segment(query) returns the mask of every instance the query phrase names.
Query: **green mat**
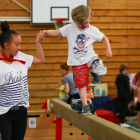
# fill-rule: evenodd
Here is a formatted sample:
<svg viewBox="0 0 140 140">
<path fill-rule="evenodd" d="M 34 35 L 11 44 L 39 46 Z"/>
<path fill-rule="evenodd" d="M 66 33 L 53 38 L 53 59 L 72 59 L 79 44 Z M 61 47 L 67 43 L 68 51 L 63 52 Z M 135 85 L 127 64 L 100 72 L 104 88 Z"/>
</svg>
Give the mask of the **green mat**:
<svg viewBox="0 0 140 140">
<path fill-rule="evenodd" d="M 138 127 L 136 126 L 138 125 L 130 125 L 129 123 L 130 127 L 126 127 L 126 128 L 135 132 L 140 133 L 140 128 Z M 118 125 L 120 125 L 119 123 Z"/>
<path fill-rule="evenodd" d="M 140 128 L 138 127 L 136 126 L 138 125 L 129 125 L 131 126 L 126 129 L 129 129 L 138 133 L 140 133 Z"/>
</svg>

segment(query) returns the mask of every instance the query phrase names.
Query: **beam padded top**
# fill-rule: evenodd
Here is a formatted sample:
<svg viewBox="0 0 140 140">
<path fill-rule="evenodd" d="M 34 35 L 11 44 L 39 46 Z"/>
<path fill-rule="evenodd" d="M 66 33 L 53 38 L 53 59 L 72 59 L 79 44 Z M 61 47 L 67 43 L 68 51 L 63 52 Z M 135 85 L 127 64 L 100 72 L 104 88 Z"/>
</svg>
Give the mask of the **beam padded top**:
<svg viewBox="0 0 140 140">
<path fill-rule="evenodd" d="M 78 128 L 88 135 L 96 140 L 140 140 L 140 134 L 137 133 L 126 128 L 125 128 L 113 123 L 99 117 L 93 114 L 91 115 L 82 115 L 82 113 L 77 113 L 76 111 L 72 110 L 70 105 L 57 99 L 51 99 L 50 102 L 50 109 L 58 115 L 60 116 Z"/>
</svg>

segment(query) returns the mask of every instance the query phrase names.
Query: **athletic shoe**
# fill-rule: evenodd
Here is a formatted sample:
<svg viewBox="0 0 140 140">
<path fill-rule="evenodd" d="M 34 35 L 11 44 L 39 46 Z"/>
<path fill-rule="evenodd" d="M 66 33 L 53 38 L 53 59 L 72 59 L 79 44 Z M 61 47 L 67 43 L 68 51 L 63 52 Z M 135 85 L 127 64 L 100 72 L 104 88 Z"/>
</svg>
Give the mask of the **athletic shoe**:
<svg viewBox="0 0 140 140">
<path fill-rule="evenodd" d="M 92 82 L 96 84 L 97 83 L 101 83 L 101 77 L 95 73 L 91 72 L 90 73 L 92 77 Z"/>
<path fill-rule="evenodd" d="M 85 115 L 90 115 L 91 113 L 89 105 L 86 105 L 82 107 L 82 114 Z"/>
<path fill-rule="evenodd" d="M 73 99 L 72 97 L 71 102 L 71 107 L 74 111 L 75 110 L 79 112 L 82 112 L 82 105 L 83 107 L 81 99 Z M 91 112 L 93 110 L 93 106 L 92 102 L 88 101 L 87 102 L 88 106 L 89 104 L 90 110 Z"/>
<path fill-rule="evenodd" d="M 125 123 L 121 123 L 120 126 L 125 127 L 129 127 L 131 126 Z"/>
</svg>

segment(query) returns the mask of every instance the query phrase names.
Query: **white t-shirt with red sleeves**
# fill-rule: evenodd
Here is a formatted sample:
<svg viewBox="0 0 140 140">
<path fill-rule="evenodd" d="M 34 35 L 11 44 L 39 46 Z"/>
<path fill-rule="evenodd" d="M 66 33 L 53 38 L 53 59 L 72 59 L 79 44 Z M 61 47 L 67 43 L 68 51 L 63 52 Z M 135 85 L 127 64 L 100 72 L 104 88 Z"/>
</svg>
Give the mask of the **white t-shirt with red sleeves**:
<svg viewBox="0 0 140 140">
<path fill-rule="evenodd" d="M 7 64 L 2 61 L 0 61 L 0 115 L 6 113 L 11 107 L 16 105 L 19 106 L 25 106 L 27 109 L 29 106 L 29 96 L 27 78 L 27 72 L 29 67 L 31 67 L 33 60 L 33 56 L 25 54 L 19 51 L 15 57 L 13 58 L 16 59 L 22 60 L 26 62 L 25 65 L 20 62 L 16 61 L 13 61 L 12 64 Z"/>
<path fill-rule="evenodd" d="M 93 57 L 93 56 L 98 55 L 94 53 L 92 42 L 93 43 L 98 40 L 99 41 L 101 41 L 103 38 L 104 34 L 97 28 L 89 24 L 89 27 L 86 29 L 85 30 L 78 28 L 76 24 L 75 23 L 71 23 L 64 26 L 59 29 L 63 37 L 67 37 L 68 41 L 69 49 L 68 53 L 68 57 L 67 64 L 71 66 L 80 65 L 88 63 Z"/>
</svg>

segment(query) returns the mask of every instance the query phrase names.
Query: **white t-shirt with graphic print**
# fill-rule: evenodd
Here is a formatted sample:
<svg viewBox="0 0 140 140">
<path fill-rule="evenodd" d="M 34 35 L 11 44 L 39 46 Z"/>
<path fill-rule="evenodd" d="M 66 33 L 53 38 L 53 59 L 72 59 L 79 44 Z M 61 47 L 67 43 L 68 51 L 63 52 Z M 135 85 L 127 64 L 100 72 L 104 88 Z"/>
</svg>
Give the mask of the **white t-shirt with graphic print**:
<svg viewBox="0 0 140 140">
<path fill-rule="evenodd" d="M 27 109 L 29 106 L 29 96 L 27 78 L 27 72 L 29 67 L 31 67 L 33 59 L 33 56 L 25 54 L 19 51 L 15 57 L 13 58 L 16 59 L 22 60 L 26 62 L 25 65 L 20 62 L 14 60 L 12 64 L 7 64 L 2 61 L 0 61 L 0 115 L 6 113 L 11 107 L 16 105 L 19 106 L 25 106 Z"/>
<path fill-rule="evenodd" d="M 78 28 L 76 24 L 75 23 L 71 23 L 64 26 L 59 29 L 63 37 L 67 37 L 68 39 L 69 48 L 68 55 L 68 59 L 67 64 L 71 66 L 80 65 L 85 64 L 91 60 L 93 56 L 98 55 L 94 52 L 92 43 L 93 43 L 98 40 L 99 41 L 101 41 L 103 38 L 104 34 L 97 28 L 89 24 L 89 27 L 86 29 L 85 30 Z"/>
</svg>

